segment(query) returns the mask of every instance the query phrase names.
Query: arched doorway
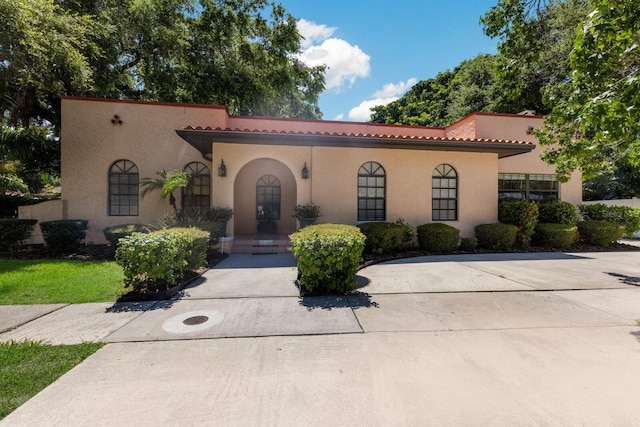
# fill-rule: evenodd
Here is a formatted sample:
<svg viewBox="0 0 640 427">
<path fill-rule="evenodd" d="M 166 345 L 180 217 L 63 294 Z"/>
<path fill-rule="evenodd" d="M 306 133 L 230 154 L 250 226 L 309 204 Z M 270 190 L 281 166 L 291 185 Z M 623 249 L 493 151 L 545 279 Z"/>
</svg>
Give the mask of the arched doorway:
<svg viewBox="0 0 640 427">
<path fill-rule="evenodd" d="M 261 224 L 261 231 L 272 232 L 268 225 L 275 225 L 275 232 L 279 234 L 288 234 L 296 231 L 296 222 L 292 215 L 296 203 L 297 191 L 295 177 L 289 168 L 280 161 L 273 159 L 264 158 L 254 160 L 243 166 L 236 177 L 234 185 L 234 234 L 258 234 L 258 225 Z"/>
</svg>

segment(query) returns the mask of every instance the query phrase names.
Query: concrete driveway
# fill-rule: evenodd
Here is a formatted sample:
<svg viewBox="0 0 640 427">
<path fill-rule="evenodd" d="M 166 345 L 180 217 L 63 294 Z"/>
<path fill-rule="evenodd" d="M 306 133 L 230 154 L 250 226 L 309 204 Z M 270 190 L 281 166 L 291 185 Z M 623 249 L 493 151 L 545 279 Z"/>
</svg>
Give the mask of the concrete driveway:
<svg viewBox="0 0 640 427">
<path fill-rule="evenodd" d="M 436 256 L 403 260 L 371 266 L 359 272 L 360 293 L 345 297 L 298 297 L 293 282 L 297 274 L 292 257 L 285 255 L 233 255 L 206 274 L 176 301 L 133 305 L 41 306 L 34 318 L 25 320 L 25 310 L 0 307 L 1 340 L 34 338 L 57 342 L 76 342 L 90 337 L 111 343 L 4 419 L 1 425 L 292 425 L 407 426 L 640 425 L 640 409 L 636 397 L 640 381 L 640 263 L 640 252 L 572 254 L 552 253 Z M 21 312 L 19 322 L 12 326 L 8 311 Z"/>
</svg>

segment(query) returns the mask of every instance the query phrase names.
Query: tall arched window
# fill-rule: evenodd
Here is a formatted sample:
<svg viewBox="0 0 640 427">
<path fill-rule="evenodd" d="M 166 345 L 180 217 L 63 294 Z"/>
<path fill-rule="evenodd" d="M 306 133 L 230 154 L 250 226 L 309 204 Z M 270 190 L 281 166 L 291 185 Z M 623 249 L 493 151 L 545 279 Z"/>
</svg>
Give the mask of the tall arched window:
<svg viewBox="0 0 640 427">
<path fill-rule="evenodd" d="M 137 166 L 132 162 L 128 160 L 120 160 L 113 163 L 109 170 L 109 216 L 137 216 L 139 213 L 139 172 Z"/>
<path fill-rule="evenodd" d="M 183 210 L 195 213 L 206 213 L 210 208 L 210 171 L 207 166 L 199 162 L 193 162 L 186 165 L 184 169 L 191 177 L 191 183 L 188 189 L 182 189 L 182 206 Z"/>
<path fill-rule="evenodd" d="M 256 219 L 280 219 L 281 187 L 280 181 L 274 175 L 264 175 L 257 181 L 256 194 Z"/>
<path fill-rule="evenodd" d="M 358 221 L 384 221 L 386 217 L 386 176 L 384 168 L 378 163 L 370 161 L 363 164 L 358 171 Z"/>
<path fill-rule="evenodd" d="M 432 177 L 432 219 L 435 221 L 454 221 L 458 219 L 458 178 L 456 170 L 450 164 L 441 164 L 434 169 Z"/>
</svg>

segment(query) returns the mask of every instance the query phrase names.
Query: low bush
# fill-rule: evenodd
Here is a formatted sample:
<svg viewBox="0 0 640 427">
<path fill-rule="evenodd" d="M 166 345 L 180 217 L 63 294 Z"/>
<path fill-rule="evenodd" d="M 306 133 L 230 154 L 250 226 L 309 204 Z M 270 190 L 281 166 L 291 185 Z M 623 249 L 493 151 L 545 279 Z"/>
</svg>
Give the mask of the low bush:
<svg viewBox="0 0 640 427">
<path fill-rule="evenodd" d="M 88 224 L 88 220 L 59 220 L 53 221 L 40 222 L 40 228 L 42 232 L 43 238 L 46 244 L 52 251 L 61 253 L 70 252 L 76 250 L 85 237 Z"/>
<path fill-rule="evenodd" d="M 640 208 L 625 206 L 609 206 L 602 204 L 595 204 L 591 205 L 580 205 L 579 209 L 584 221 L 606 221 L 625 226 L 625 235 L 629 237 L 633 236 L 636 232 L 640 231 Z"/>
<path fill-rule="evenodd" d="M 544 223 L 538 223 L 536 226 L 535 233 L 533 239 L 534 244 L 548 248 L 565 249 L 573 245 L 577 238 L 577 226 L 568 224 Z"/>
<path fill-rule="evenodd" d="M 362 223 L 357 226 L 366 237 L 364 252 L 368 254 L 386 254 L 396 252 L 413 239 L 415 233 L 412 226 L 400 219 L 394 223 L 388 222 L 372 222 Z"/>
<path fill-rule="evenodd" d="M 528 247 L 535 230 L 535 226 L 538 220 L 538 205 L 534 202 L 523 200 L 506 200 L 499 203 L 498 216 L 499 221 L 504 224 L 511 224 L 517 226 L 518 230 L 516 238 L 516 245 L 522 248 Z"/>
<path fill-rule="evenodd" d="M 461 238 L 460 241 L 460 250 L 467 252 L 471 252 L 476 251 L 476 250 L 478 246 L 478 239 L 475 237 L 471 237 L 469 238 Z"/>
<path fill-rule="evenodd" d="M 129 236 L 135 232 L 144 233 L 148 233 L 152 230 L 145 225 L 139 224 L 123 224 L 106 227 L 103 231 L 104 235 L 110 246 L 115 249 L 117 246 L 119 239 Z"/>
<path fill-rule="evenodd" d="M 156 220 L 153 226 L 154 229 L 183 228 L 190 228 L 194 227 L 209 232 L 209 244 L 212 248 L 218 241 L 219 237 L 226 235 L 226 228 L 227 222 L 226 215 L 223 214 L 226 208 L 217 208 L 212 212 L 218 212 L 218 214 L 212 214 L 207 217 L 208 213 L 201 215 L 197 213 L 180 210 L 176 213 L 169 213 Z M 221 218 L 219 219 L 210 219 L 217 215 Z"/>
<path fill-rule="evenodd" d="M 497 223 L 493 224 L 481 224 L 476 226 L 475 229 L 476 237 L 478 241 L 478 246 L 485 249 L 505 251 L 512 250 L 516 242 L 516 238 L 518 234 L 518 227 L 511 224 L 506 224 Z"/>
<path fill-rule="evenodd" d="M 339 224 L 320 224 L 306 227 L 290 236 L 299 272 L 298 277 L 301 285 L 308 291 L 314 293 L 333 293 L 344 294 L 356 289 L 356 272 L 362 260 L 361 256 L 364 249 L 366 236 L 357 227 Z"/>
<path fill-rule="evenodd" d="M 563 201 L 554 201 L 550 202 L 543 202 L 538 205 L 538 209 L 539 213 L 538 218 L 539 223 L 565 224 L 566 225 L 576 225 L 578 218 L 576 207 L 570 203 Z"/>
<path fill-rule="evenodd" d="M 38 220 L 28 219 L 4 218 L 0 218 L 0 250 L 6 250 L 20 244 L 22 240 L 28 239 L 31 235 L 34 226 Z"/>
<path fill-rule="evenodd" d="M 625 227 L 621 225 L 606 221 L 587 220 L 578 222 L 578 232 L 580 241 L 585 244 L 603 247 L 607 247 L 616 242 L 622 237 L 625 231 Z"/>
<path fill-rule="evenodd" d="M 432 253 L 442 253 L 455 251 L 459 244 L 459 237 L 460 231 L 456 228 L 446 224 L 440 223 L 431 223 L 427 224 L 424 224 L 417 227 L 417 235 L 420 248 Z"/>
<path fill-rule="evenodd" d="M 183 277 L 186 271 L 204 265 L 206 261 L 205 257 L 208 237 L 208 233 L 197 229 L 184 229 L 178 228 L 160 230 L 149 233 L 135 233 L 120 240 L 116 252 L 116 262 L 123 268 L 125 277 L 125 286 L 131 286 L 133 290 L 140 293 L 165 290 L 179 282 Z"/>
</svg>

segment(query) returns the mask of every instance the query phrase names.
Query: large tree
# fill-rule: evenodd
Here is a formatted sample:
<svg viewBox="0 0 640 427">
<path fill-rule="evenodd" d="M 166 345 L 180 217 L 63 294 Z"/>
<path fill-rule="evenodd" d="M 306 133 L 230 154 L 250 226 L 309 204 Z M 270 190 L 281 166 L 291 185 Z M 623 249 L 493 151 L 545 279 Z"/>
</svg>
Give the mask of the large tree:
<svg viewBox="0 0 640 427">
<path fill-rule="evenodd" d="M 603 172 L 609 172 L 619 165 L 625 163 L 636 167 L 640 166 L 640 0 L 593 0 L 594 9 L 579 29 L 570 60 L 571 70 L 570 79 L 550 92 L 554 102 L 554 108 L 545 121 L 545 128 L 538 134 L 542 144 L 549 145 L 544 158 L 555 166 L 561 177 L 565 178 L 573 171 L 579 169 L 585 178 L 592 178 Z"/>
</svg>

